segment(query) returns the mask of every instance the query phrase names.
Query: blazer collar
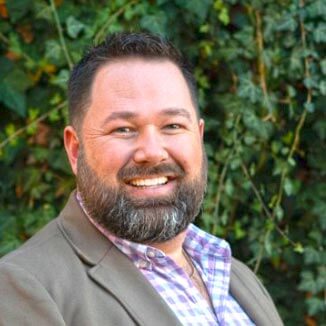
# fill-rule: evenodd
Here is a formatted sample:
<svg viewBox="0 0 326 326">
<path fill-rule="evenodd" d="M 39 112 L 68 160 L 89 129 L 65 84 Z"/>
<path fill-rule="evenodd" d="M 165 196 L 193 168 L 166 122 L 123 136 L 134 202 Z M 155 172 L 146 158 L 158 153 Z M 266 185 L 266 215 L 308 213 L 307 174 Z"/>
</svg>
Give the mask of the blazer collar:
<svg viewBox="0 0 326 326">
<path fill-rule="evenodd" d="M 58 226 L 61 231 L 76 253 L 84 263 L 90 266 L 88 273 L 91 279 L 98 283 L 105 290 L 115 296 L 130 314 L 137 324 L 147 326 L 158 325 L 156 326 L 177 325 L 181 325 L 176 316 L 162 298 L 128 258 L 122 253 L 105 237 L 92 225 L 79 205 L 73 192 L 58 219 Z"/>
</svg>

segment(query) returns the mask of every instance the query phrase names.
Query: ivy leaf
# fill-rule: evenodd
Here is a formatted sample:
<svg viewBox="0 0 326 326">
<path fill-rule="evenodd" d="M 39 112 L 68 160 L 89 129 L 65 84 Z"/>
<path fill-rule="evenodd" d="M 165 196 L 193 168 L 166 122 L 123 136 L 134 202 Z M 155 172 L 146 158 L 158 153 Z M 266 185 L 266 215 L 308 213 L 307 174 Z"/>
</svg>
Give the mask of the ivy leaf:
<svg viewBox="0 0 326 326">
<path fill-rule="evenodd" d="M 317 28 L 315 28 L 313 32 L 313 36 L 314 40 L 318 43 L 325 43 L 326 41 L 326 24 L 322 23 L 318 24 Z"/>
<path fill-rule="evenodd" d="M 48 158 L 49 165 L 53 168 L 53 169 L 64 172 L 66 174 L 71 174 L 71 169 L 67 159 L 67 157 L 64 152 L 65 151 L 59 150 L 53 150 L 49 153 Z"/>
<path fill-rule="evenodd" d="M 242 226 L 243 225 L 239 222 L 241 221 L 236 221 L 234 224 L 234 234 L 236 239 L 241 239 L 246 236 L 246 232 Z"/>
<path fill-rule="evenodd" d="M 312 18 L 319 17 L 317 16 L 324 17 L 326 16 L 326 5 L 325 1 L 321 0 L 313 0 L 311 4 L 307 6 L 306 11 L 308 16 Z"/>
<path fill-rule="evenodd" d="M 49 59 L 58 60 L 60 59 L 62 54 L 62 50 L 60 45 L 58 41 L 52 40 L 47 40 L 45 47 L 46 45 L 45 57 Z"/>
<path fill-rule="evenodd" d="M 238 90 L 238 95 L 243 98 L 250 100 L 250 102 L 255 103 L 261 98 L 262 94 L 261 89 L 256 85 L 252 82 L 250 74 L 246 76 L 243 76 L 239 78 L 240 84 Z"/>
<path fill-rule="evenodd" d="M 85 25 L 74 17 L 75 16 L 69 16 L 66 21 L 67 30 L 67 34 L 72 38 L 76 38 L 80 32 L 84 29 Z"/>
<path fill-rule="evenodd" d="M 320 227 L 322 230 L 326 230 L 326 218 L 325 213 L 326 209 L 326 205 L 324 202 L 320 202 L 320 203 L 315 204 L 312 210 L 312 213 L 319 217 L 319 221 Z"/>
<path fill-rule="evenodd" d="M 326 120 L 319 120 L 314 124 L 313 128 L 316 132 L 318 135 L 320 139 L 324 141 L 326 138 Z"/>
<path fill-rule="evenodd" d="M 202 22 L 206 19 L 209 8 L 212 2 L 212 0 L 204 0 L 200 1 L 196 0 L 178 0 L 177 2 L 180 6 L 180 7 L 184 8 L 190 12 L 194 14 L 199 18 L 200 22 Z"/>
<path fill-rule="evenodd" d="M 269 231 L 264 240 L 264 247 L 268 256 L 271 256 L 273 251 L 272 248 L 272 244 L 270 236 L 270 232 Z"/>
<path fill-rule="evenodd" d="M 255 143 L 256 139 L 257 138 L 253 135 L 249 133 L 247 133 L 246 135 L 245 133 L 244 140 L 245 144 L 247 145 L 251 145 Z"/>
<path fill-rule="evenodd" d="M 289 67 L 291 71 L 299 76 L 299 75 L 303 73 L 302 56 L 302 54 L 299 49 L 294 49 L 296 50 L 293 50 L 289 60 L 290 60 L 290 64 Z"/>
<path fill-rule="evenodd" d="M 308 264 L 317 263 L 318 265 L 321 261 L 321 253 L 319 252 L 315 249 L 311 247 L 307 247 L 305 250 L 304 255 L 305 263 Z"/>
<path fill-rule="evenodd" d="M 310 271 L 303 271 L 301 274 L 302 281 L 300 283 L 298 289 L 299 287 L 299 290 L 305 291 L 313 293 L 316 293 L 316 281 L 315 281 L 313 273 Z"/>
<path fill-rule="evenodd" d="M 305 250 L 302 245 L 301 243 L 296 243 L 294 249 L 294 251 L 300 254 L 302 254 Z"/>
<path fill-rule="evenodd" d="M 33 83 L 29 76 L 23 71 L 18 68 L 16 68 L 11 70 L 10 74 L 7 75 L 3 80 L 8 86 L 9 87 L 14 89 L 20 92 L 24 92 L 25 91 L 33 85 Z"/>
<path fill-rule="evenodd" d="M 65 90 L 67 86 L 67 82 L 69 78 L 69 71 L 66 69 L 62 69 L 64 70 L 60 70 L 60 73 L 59 71 L 58 75 L 52 77 L 51 80 L 51 84 L 57 85 L 63 89 Z"/>
<path fill-rule="evenodd" d="M 4 57 L 0 57 L 0 80 L 3 80 L 6 75 L 8 75 L 9 72 L 11 72 L 14 66 L 12 62 L 13 61 L 11 61 Z"/>
<path fill-rule="evenodd" d="M 318 312 L 322 312 L 326 310 L 325 308 L 325 304 L 323 300 L 322 300 L 317 297 L 313 297 L 306 300 L 308 307 L 308 311 L 309 315 L 313 316 L 317 314 Z"/>
<path fill-rule="evenodd" d="M 224 189 L 226 194 L 231 197 L 234 193 L 234 186 L 230 178 L 228 178 L 225 183 Z"/>
<path fill-rule="evenodd" d="M 276 206 L 274 210 L 275 212 L 275 216 L 276 216 L 278 221 L 281 221 L 282 220 L 284 216 L 284 212 L 283 208 L 279 205 L 277 206 Z"/>
<path fill-rule="evenodd" d="M 325 266 L 321 266 L 318 268 L 318 272 L 319 274 L 317 278 L 316 283 L 318 291 L 324 291 L 322 290 L 326 289 L 326 268 Z M 321 261 L 325 262 L 326 254 L 326 253 L 323 252 L 321 253 L 322 257 Z"/>
<path fill-rule="evenodd" d="M 14 23 L 21 19 L 24 15 L 25 16 L 32 7 L 33 3 L 33 0 L 11 0 L 6 2 L 6 4 L 8 11 L 9 16 L 11 21 Z"/>
<path fill-rule="evenodd" d="M 323 74 L 326 75 L 326 59 L 322 60 L 320 63 L 321 69 Z"/>
<path fill-rule="evenodd" d="M 295 195 L 298 191 L 300 187 L 300 182 L 298 180 L 294 180 L 287 178 L 286 178 L 284 182 L 284 188 L 285 192 L 288 196 Z"/>
<path fill-rule="evenodd" d="M 267 122 L 263 121 L 258 117 L 251 111 L 249 111 L 243 114 L 243 122 L 246 127 L 255 135 L 260 137 L 262 139 L 268 139 L 272 129 L 271 127 L 273 127 Z"/>
<path fill-rule="evenodd" d="M 15 68 L 10 71 L 2 80 L 2 84 L 0 86 L 0 101 L 5 104 L 7 108 L 16 113 L 22 117 L 26 117 L 26 101 L 25 90 L 32 86 L 32 82 L 26 74 L 22 70 Z M 7 72 L 5 67 L 0 69 L 0 74 Z M 5 64 L 6 62 L 4 59 L 3 61 Z M 11 68 L 10 64 L 7 65 Z"/>
<path fill-rule="evenodd" d="M 278 31 L 290 31 L 292 32 L 296 30 L 297 26 L 297 22 L 293 17 L 289 17 L 288 13 L 287 15 L 286 13 L 285 17 L 283 17 L 281 21 L 277 24 L 276 29 Z"/>
<path fill-rule="evenodd" d="M 324 80 L 322 80 L 319 85 L 319 89 L 321 94 L 324 95 L 326 95 L 326 81 Z"/>
<path fill-rule="evenodd" d="M 311 113 L 313 113 L 315 108 L 315 107 L 314 103 L 311 103 L 308 102 L 304 103 L 304 106 L 307 111 Z"/>
<path fill-rule="evenodd" d="M 166 19 L 164 15 L 163 14 L 160 14 L 156 15 L 147 15 L 142 18 L 140 22 L 140 23 L 142 27 L 143 28 L 155 33 L 163 34 L 166 32 L 165 31 L 164 27 L 166 23 Z"/>
<path fill-rule="evenodd" d="M 6 105 L 11 111 L 15 112 L 22 117 L 26 117 L 26 98 L 24 93 L 18 91 L 4 83 L 3 82 L 0 86 L 0 101 Z"/>
<path fill-rule="evenodd" d="M 35 1 L 34 6 L 35 18 L 47 20 L 47 21 L 52 22 L 53 18 L 52 9 L 51 11 L 51 6 L 44 2 Z"/>
</svg>

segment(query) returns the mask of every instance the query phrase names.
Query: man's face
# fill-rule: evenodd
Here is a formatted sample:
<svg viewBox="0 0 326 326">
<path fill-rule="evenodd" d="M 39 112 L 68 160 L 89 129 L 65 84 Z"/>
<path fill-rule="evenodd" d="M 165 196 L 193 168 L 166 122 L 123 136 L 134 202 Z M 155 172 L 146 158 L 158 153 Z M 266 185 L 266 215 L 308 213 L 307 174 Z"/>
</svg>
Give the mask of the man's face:
<svg viewBox="0 0 326 326">
<path fill-rule="evenodd" d="M 203 151 L 202 139 L 203 133 L 203 120 L 198 121 L 188 87 L 179 69 L 171 62 L 164 60 L 144 60 L 135 58 L 116 61 L 99 69 L 93 82 L 91 94 L 91 103 L 83 121 L 77 165 L 77 186 L 89 215 L 117 236 L 137 242 L 161 242 L 171 239 L 186 228 L 199 212 L 206 184 L 206 158 Z"/>
</svg>

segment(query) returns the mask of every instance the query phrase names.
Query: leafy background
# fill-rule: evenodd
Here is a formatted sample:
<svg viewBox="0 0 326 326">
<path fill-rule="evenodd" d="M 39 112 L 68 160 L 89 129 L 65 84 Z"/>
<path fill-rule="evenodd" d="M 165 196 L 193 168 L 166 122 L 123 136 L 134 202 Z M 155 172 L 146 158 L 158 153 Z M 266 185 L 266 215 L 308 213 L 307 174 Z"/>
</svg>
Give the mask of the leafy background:
<svg viewBox="0 0 326 326">
<path fill-rule="evenodd" d="M 326 39 L 326 2 L 321 0 L 247 0 L 154 0 L 150 1 L 130 0 L 95 1 L 77 0 L 0 0 L 0 227 L 0 255 L 5 254 L 19 246 L 59 212 L 74 186 L 74 181 L 63 150 L 62 130 L 67 121 L 66 98 L 66 82 L 71 68 L 90 44 L 100 42 L 108 32 L 145 30 L 165 34 L 188 55 L 193 63 L 200 91 L 200 105 L 206 121 L 206 146 L 210 164 L 208 192 L 203 213 L 197 223 L 203 228 L 231 242 L 234 254 L 249 264 L 262 279 L 273 296 L 286 325 L 325 325 L 326 275 L 325 233 L 326 225 L 325 141 L 326 133 L 325 109 L 326 75 L 325 43 Z"/>
</svg>

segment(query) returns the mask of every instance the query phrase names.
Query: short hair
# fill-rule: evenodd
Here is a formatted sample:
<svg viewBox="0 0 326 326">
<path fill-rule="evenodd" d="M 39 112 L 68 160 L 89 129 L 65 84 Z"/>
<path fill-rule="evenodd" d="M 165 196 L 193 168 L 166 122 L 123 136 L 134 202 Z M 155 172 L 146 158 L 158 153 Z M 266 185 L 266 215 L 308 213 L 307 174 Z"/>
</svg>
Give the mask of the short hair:
<svg viewBox="0 0 326 326">
<path fill-rule="evenodd" d="M 166 39 L 158 35 L 143 32 L 137 33 L 125 32 L 121 32 L 107 36 L 103 43 L 90 48 L 82 58 L 74 67 L 71 73 L 68 84 L 68 93 L 69 123 L 78 131 L 81 127 L 86 112 L 91 100 L 91 90 L 93 81 L 99 68 L 113 61 L 122 59 L 135 58 L 141 58 L 151 60 L 159 60 L 164 59 L 173 62 L 180 70 L 186 81 L 195 109 L 197 117 L 199 117 L 199 113 L 197 97 L 197 88 L 195 79 L 193 75 L 191 66 L 187 60 L 176 47 Z"/>
</svg>

